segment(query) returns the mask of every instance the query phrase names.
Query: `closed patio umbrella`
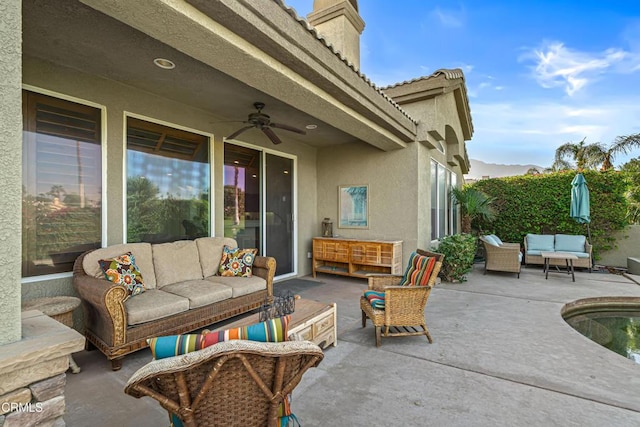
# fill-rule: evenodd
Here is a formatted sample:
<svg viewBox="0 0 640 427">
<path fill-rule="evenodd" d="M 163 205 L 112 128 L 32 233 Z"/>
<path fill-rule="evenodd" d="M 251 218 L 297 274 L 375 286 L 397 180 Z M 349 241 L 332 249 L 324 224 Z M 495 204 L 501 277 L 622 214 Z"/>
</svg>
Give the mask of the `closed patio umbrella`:
<svg viewBox="0 0 640 427">
<path fill-rule="evenodd" d="M 590 220 L 590 198 L 586 180 L 582 174 L 578 173 L 571 182 L 572 187 L 571 194 L 570 217 L 577 221 L 579 223 L 587 224 L 587 230 L 589 243 L 591 243 L 590 226 L 589 228 Z"/>
</svg>

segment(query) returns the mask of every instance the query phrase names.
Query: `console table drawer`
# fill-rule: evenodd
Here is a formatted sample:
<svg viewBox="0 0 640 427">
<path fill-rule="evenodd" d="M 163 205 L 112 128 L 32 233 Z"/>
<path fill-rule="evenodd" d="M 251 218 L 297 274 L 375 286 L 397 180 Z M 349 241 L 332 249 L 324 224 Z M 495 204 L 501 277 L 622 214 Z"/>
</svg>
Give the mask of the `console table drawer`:
<svg viewBox="0 0 640 427">
<path fill-rule="evenodd" d="M 335 332 L 334 329 L 330 329 L 330 330 L 321 335 L 320 335 L 313 340 L 314 343 L 319 346 L 323 349 L 327 348 L 329 345 L 333 344 L 335 345 L 336 340 L 335 336 Z"/>
<path fill-rule="evenodd" d="M 308 341 L 313 341 L 313 325 L 309 325 L 295 332 L 300 338 L 300 339 Z"/>
<path fill-rule="evenodd" d="M 325 343 L 320 347 L 325 348 L 331 345 L 336 345 L 337 330 L 336 319 L 336 303 L 324 307 L 321 311 L 317 311 L 303 322 L 290 329 L 289 334 L 295 334 L 300 339 L 313 342 L 318 345 Z M 306 309 L 302 307 L 300 313 Z M 297 314 L 294 311 L 294 316 Z"/>
<path fill-rule="evenodd" d="M 316 337 L 322 334 L 328 330 L 333 329 L 334 323 L 334 317 L 332 313 L 322 318 L 312 325 L 313 327 L 313 336 Z"/>
</svg>

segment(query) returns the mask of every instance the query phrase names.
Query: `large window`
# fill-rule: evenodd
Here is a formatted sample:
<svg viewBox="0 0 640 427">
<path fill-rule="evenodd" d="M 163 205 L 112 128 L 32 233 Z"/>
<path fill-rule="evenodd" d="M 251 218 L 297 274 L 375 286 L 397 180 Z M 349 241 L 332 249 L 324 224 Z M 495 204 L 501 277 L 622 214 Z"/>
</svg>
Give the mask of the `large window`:
<svg viewBox="0 0 640 427">
<path fill-rule="evenodd" d="M 210 236 L 210 182 L 209 137 L 130 117 L 127 121 L 127 241 L 156 243 Z"/>
<path fill-rule="evenodd" d="M 446 168 L 432 159 L 431 164 L 431 239 L 435 240 L 458 232 L 458 206 L 452 202 L 451 195 L 451 188 L 457 186 L 457 178 L 456 174 Z"/>
<path fill-rule="evenodd" d="M 22 276 L 27 277 L 71 271 L 76 257 L 84 251 L 101 246 L 101 195 L 102 191 L 101 172 L 101 111 L 96 108 L 28 91 L 23 91 L 23 122 L 22 255 Z"/>
</svg>

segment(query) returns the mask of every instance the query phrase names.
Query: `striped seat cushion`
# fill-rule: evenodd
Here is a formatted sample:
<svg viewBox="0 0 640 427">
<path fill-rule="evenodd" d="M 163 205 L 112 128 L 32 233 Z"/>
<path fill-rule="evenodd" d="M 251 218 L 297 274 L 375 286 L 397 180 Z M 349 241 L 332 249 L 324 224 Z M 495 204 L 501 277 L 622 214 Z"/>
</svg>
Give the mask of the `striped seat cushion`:
<svg viewBox="0 0 640 427">
<path fill-rule="evenodd" d="M 369 302 L 373 308 L 381 309 L 385 309 L 385 292 L 369 291 L 365 291 L 364 294 L 365 297 Z"/>
<path fill-rule="evenodd" d="M 211 332 L 200 334 L 188 334 L 157 337 L 149 339 L 148 343 L 153 355 L 154 359 L 160 359 L 184 354 L 202 349 L 220 342 L 239 339 L 266 342 L 280 342 L 288 340 L 288 325 L 292 316 L 289 315 L 244 327 L 235 328 L 216 332 Z"/>
<path fill-rule="evenodd" d="M 199 334 L 188 334 L 158 337 L 147 340 L 154 359 L 161 359 L 181 355 L 202 349 L 220 342 L 239 339 L 264 342 L 277 342 L 288 341 L 288 325 L 292 317 L 288 315 L 252 325 L 215 332 L 210 332 Z M 290 396 L 287 396 L 279 408 L 279 425 L 286 426 L 291 419 L 296 419 L 290 408 Z M 173 427 L 183 427 L 182 421 L 176 414 L 169 412 L 170 417 Z"/>
<path fill-rule="evenodd" d="M 414 251 L 410 256 L 407 268 L 400 283 L 400 286 L 427 286 L 436 263 L 436 258 L 420 255 Z"/>
</svg>

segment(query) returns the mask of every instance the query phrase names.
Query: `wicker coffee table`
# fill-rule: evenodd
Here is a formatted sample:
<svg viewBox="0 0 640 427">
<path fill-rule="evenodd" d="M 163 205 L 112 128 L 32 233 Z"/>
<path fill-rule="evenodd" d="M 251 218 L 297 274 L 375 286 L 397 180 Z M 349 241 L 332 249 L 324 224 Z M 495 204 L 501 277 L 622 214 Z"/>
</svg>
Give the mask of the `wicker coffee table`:
<svg viewBox="0 0 640 427">
<path fill-rule="evenodd" d="M 337 312 L 335 303 L 328 304 L 306 299 L 298 299 L 295 303 L 295 309 L 289 327 L 289 335 L 293 334 L 297 334 L 301 339 L 311 341 L 324 349 L 331 345 L 337 346 L 337 321 L 336 314 Z M 259 314 L 254 314 L 242 318 L 238 320 L 215 329 L 215 331 L 245 326 L 259 322 Z"/>
<path fill-rule="evenodd" d="M 541 252 L 541 255 L 544 261 L 544 265 L 545 279 L 548 279 L 548 273 L 550 269 L 550 260 L 553 259 L 565 260 L 566 266 L 567 274 L 571 274 L 573 283 L 575 281 L 574 268 L 573 264 L 573 260 L 577 260 L 579 258 L 577 256 L 569 253 L 563 252 Z"/>
</svg>

